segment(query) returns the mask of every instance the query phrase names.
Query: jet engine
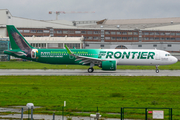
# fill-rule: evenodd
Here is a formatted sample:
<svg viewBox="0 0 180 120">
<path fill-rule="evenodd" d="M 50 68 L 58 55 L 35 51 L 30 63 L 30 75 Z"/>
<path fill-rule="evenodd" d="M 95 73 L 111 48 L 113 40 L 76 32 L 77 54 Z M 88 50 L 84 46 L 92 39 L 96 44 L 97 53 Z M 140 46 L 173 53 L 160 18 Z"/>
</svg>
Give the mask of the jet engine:
<svg viewBox="0 0 180 120">
<path fill-rule="evenodd" d="M 115 60 L 111 60 L 107 61 L 102 61 L 101 65 L 99 65 L 100 68 L 101 66 L 102 70 L 116 70 L 117 66 L 117 64 Z"/>
</svg>

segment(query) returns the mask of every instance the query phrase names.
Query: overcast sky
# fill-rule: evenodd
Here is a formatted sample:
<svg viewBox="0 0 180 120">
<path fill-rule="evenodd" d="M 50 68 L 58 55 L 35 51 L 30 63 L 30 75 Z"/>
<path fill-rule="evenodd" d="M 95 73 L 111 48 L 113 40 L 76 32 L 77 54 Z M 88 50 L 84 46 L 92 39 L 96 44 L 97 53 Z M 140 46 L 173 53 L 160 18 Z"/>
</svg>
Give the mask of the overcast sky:
<svg viewBox="0 0 180 120">
<path fill-rule="evenodd" d="M 14 16 L 33 19 L 44 20 L 55 20 L 57 15 L 53 14 L 49 15 L 48 12 L 51 11 L 62 11 L 69 12 L 73 11 L 80 12 L 90 12 L 88 13 L 80 14 L 61 14 L 58 18 L 62 20 L 92 20 L 113 19 L 131 19 L 152 18 L 177 17 L 180 17 L 180 0 L 0 0 L 0 9 L 8 9 L 11 13 Z M 96 13 L 90 13 L 93 12 L 93 11 Z"/>
</svg>

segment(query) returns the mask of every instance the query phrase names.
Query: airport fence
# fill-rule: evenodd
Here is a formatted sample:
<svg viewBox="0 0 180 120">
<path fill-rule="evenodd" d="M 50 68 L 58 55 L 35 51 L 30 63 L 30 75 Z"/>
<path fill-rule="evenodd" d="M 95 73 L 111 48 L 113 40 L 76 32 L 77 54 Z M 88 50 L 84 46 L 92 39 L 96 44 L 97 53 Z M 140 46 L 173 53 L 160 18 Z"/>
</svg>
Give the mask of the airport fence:
<svg viewBox="0 0 180 120">
<path fill-rule="evenodd" d="M 49 114 L 48 118 L 52 120 L 128 120 L 132 119 L 137 120 L 150 120 L 159 119 L 168 120 L 172 120 L 173 116 L 172 112 L 173 114 L 172 108 L 152 108 L 134 107 L 115 107 L 111 108 L 103 107 L 90 107 L 72 108 L 61 106 L 63 107 L 58 107 L 52 110 L 47 108 L 46 111 L 50 111 L 45 113 Z M 28 111 L 28 119 L 31 120 L 40 119 L 37 115 L 38 112 L 34 108 L 34 115 L 29 113 L 31 110 Z M 23 115 L 21 113 L 21 119 L 23 119 Z M 109 111 L 113 111 L 114 112 L 109 112 Z M 44 118 L 42 117 L 42 119 L 46 119 Z"/>
</svg>

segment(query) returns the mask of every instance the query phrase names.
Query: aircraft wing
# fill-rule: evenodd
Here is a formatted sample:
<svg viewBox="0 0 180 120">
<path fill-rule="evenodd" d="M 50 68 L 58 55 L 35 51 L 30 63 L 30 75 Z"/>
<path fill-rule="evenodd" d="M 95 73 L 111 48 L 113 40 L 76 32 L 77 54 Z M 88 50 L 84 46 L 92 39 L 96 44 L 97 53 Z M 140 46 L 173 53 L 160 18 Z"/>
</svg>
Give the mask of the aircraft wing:
<svg viewBox="0 0 180 120">
<path fill-rule="evenodd" d="M 95 58 L 83 56 L 81 56 L 73 54 L 73 53 L 65 44 L 65 47 L 69 55 L 74 56 L 75 56 L 76 60 L 74 61 L 82 61 L 79 63 L 87 64 L 92 63 L 96 64 L 100 64 L 102 61 L 106 61 L 106 60 Z"/>
</svg>

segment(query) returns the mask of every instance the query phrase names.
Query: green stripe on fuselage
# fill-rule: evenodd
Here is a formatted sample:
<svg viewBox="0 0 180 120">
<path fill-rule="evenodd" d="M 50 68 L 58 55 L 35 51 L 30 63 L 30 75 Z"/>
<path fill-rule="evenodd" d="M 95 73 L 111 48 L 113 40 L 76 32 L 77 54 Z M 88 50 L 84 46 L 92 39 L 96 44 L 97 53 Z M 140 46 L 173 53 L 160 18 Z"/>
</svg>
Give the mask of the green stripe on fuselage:
<svg viewBox="0 0 180 120">
<path fill-rule="evenodd" d="M 41 62 L 45 63 L 58 64 L 77 64 L 81 61 L 75 61 L 76 58 L 75 57 L 70 55 L 66 49 L 39 49 L 37 55 L 38 61 Z M 98 58 L 98 52 L 97 50 L 81 49 L 72 49 L 73 54 L 81 56 L 96 58 Z"/>
</svg>

